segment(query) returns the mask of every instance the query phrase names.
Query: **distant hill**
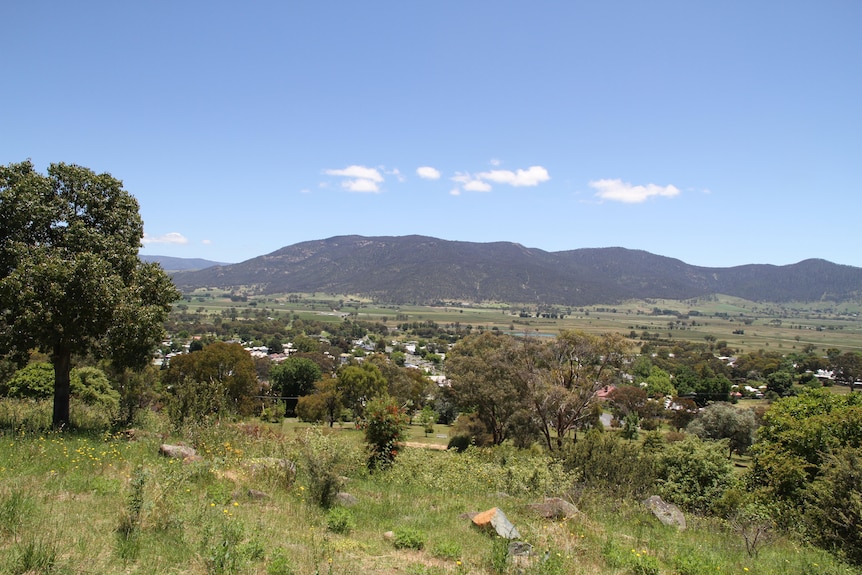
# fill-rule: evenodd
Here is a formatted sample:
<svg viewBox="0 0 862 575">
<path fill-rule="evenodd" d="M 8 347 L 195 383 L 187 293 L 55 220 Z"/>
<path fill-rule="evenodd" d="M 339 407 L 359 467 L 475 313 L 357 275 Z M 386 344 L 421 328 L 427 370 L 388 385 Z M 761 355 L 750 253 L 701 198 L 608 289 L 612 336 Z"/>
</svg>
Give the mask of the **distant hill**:
<svg viewBox="0 0 862 575">
<path fill-rule="evenodd" d="M 158 263 L 167 272 L 200 270 L 214 266 L 223 265 L 228 265 L 228 264 L 196 258 L 183 258 L 155 255 L 138 255 L 142 261 L 150 263 Z"/>
<path fill-rule="evenodd" d="M 450 241 L 416 235 L 399 237 L 344 236 L 299 243 L 243 262 L 172 274 L 177 287 L 186 290 L 202 287 L 232 288 L 251 285 L 258 293 L 324 292 L 368 296 L 383 302 L 427 304 L 442 301 L 496 301 L 569 305 L 611 304 L 628 299 L 660 298 L 683 299 L 717 293 L 758 301 L 791 301 L 844 300 L 862 297 L 862 268 L 836 264 L 816 258 L 785 266 L 747 265 L 725 268 L 700 267 L 643 251 L 620 248 L 595 248 L 556 252 L 548 252 L 507 242 L 481 243 Z"/>
</svg>

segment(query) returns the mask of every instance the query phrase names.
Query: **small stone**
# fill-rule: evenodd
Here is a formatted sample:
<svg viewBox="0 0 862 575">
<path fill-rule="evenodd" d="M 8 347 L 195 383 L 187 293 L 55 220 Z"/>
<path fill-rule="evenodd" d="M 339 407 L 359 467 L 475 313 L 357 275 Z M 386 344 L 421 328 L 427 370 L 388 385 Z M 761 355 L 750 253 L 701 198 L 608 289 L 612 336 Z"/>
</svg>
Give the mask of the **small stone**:
<svg viewBox="0 0 862 575">
<path fill-rule="evenodd" d="M 482 527 L 486 527 L 490 525 L 500 536 L 509 539 L 519 539 L 520 535 L 517 529 L 508 519 L 502 510 L 495 507 L 478 514 L 472 518 L 472 522 L 476 525 Z"/>
<path fill-rule="evenodd" d="M 197 454 L 194 448 L 183 445 L 162 444 L 159 448 L 159 453 L 164 456 L 171 458 L 178 459 L 195 461 L 201 459 Z"/>
<path fill-rule="evenodd" d="M 336 502 L 342 505 L 349 507 L 354 505 L 358 503 L 358 499 L 354 496 L 346 492 L 338 492 L 336 495 Z"/>
<path fill-rule="evenodd" d="M 653 495 L 643 502 L 664 525 L 674 526 L 683 531 L 686 527 L 686 522 L 685 517 L 681 510 L 674 504 L 666 502 L 659 496 Z"/>
<path fill-rule="evenodd" d="M 546 498 L 540 503 L 529 504 L 527 507 L 541 516 L 548 519 L 560 520 L 576 516 L 579 512 L 576 506 L 563 499 L 554 497 L 555 498 Z"/>
<path fill-rule="evenodd" d="M 510 541 L 508 548 L 508 552 L 510 556 L 530 556 L 532 551 L 532 545 L 526 542 L 522 541 Z"/>
</svg>

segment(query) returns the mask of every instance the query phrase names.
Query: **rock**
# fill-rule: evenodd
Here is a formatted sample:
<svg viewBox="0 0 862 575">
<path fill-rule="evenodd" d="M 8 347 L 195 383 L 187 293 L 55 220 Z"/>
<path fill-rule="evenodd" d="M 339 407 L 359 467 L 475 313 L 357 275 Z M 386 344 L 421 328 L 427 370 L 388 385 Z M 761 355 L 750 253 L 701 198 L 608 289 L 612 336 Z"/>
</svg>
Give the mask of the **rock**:
<svg viewBox="0 0 862 575">
<path fill-rule="evenodd" d="M 194 448 L 183 445 L 160 444 L 159 453 L 164 456 L 171 458 L 189 461 L 194 461 L 202 459 L 197 454 Z"/>
<path fill-rule="evenodd" d="M 394 532 L 392 531 L 388 531 L 383 534 L 383 538 L 388 541 L 390 541 L 394 539 Z"/>
<path fill-rule="evenodd" d="M 358 499 L 354 496 L 346 492 L 338 492 L 336 495 L 336 502 L 342 505 L 349 507 L 354 505 L 358 503 Z"/>
<path fill-rule="evenodd" d="M 686 528 L 686 522 L 684 514 L 676 505 L 666 502 L 659 496 L 654 496 L 650 497 L 643 502 L 663 524 L 670 526 L 675 526 L 682 531 Z"/>
<path fill-rule="evenodd" d="M 520 556 L 530 556 L 532 552 L 532 545 L 526 542 L 522 541 L 511 541 L 508 546 L 508 554 L 513 557 Z"/>
<path fill-rule="evenodd" d="M 520 535 L 516 527 L 511 523 L 500 508 L 495 508 L 479 513 L 472 518 L 472 522 L 479 527 L 486 527 L 490 526 L 502 537 L 509 539 L 519 539 Z"/>
<path fill-rule="evenodd" d="M 546 498 L 540 503 L 529 504 L 527 507 L 541 516 L 548 519 L 560 520 L 576 516 L 579 512 L 576 506 L 563 499 L 554 497 L 555 498 Z"/>
</svg>

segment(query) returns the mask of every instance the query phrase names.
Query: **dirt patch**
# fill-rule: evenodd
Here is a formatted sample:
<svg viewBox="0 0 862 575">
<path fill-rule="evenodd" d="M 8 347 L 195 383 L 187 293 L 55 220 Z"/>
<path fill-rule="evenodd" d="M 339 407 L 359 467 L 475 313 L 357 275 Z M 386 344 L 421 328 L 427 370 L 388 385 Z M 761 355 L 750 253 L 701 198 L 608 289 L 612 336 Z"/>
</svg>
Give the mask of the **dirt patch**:
<svg viewBox="0 0 862 575">
<path fill-rule="evenodd" d="M 410 442 L 406 442 L 403 444 L 407 447 L 428 449 L 445 451 L 447 448 L 447 446 L 440 444 L 430 443 Z"/>
</svg>

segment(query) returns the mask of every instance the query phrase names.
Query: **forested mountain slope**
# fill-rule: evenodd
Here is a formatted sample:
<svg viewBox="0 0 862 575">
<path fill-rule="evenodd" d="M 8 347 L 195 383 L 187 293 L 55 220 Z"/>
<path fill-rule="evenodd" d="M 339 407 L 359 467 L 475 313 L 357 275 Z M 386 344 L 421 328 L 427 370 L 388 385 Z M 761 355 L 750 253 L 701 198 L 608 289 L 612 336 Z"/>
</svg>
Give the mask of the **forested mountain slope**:
<svg viewBox="0 0 862 575">
<path fill-rule="evenodd" d="M 244 262 L 173 274 L 178 288 L 254 286 L 261 293 L 320 292 L 368 296 L 384 302 L 425 304 L 440 301 L 497 301 L 569 305 L 612 303 L 632 298 L 684 299 L 718 292 L 755 301 L 787 301 L 844 300 L 862 297 L 862 269 L 814 259 L 784 266 L 754 264 L 725 268 L 705 268 L 643 251 L 620 248 L 596 248 L 549 252 L 508 242 L 481 243 L 450 241 L 421 236 L 385 237 L 342 236 L 295 244 Z"/>
</svg>

